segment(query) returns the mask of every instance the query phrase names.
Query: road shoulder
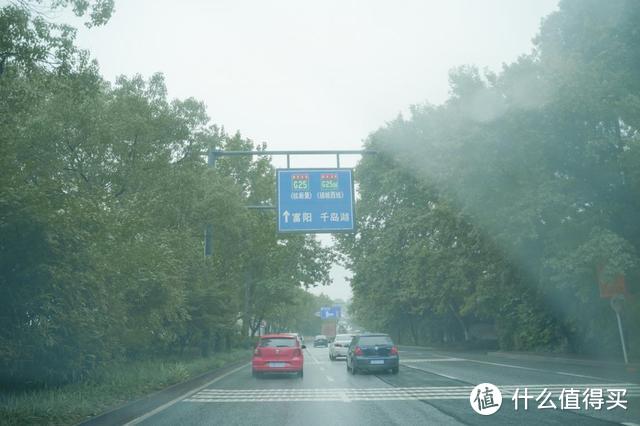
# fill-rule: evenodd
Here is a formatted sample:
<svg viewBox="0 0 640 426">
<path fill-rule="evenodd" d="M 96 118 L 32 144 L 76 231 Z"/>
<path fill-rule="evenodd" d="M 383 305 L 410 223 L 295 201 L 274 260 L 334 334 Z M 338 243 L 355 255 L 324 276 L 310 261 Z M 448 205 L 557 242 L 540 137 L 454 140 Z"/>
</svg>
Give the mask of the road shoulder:
<svg viewBox="0 0 640 426">
<path fill-rule="evenodd" d="M 86 426 L 97 426 L 119 424 L 126 424 L 156 412 L 160 408 L 165 408 L 206 386 L 213 381 L 244 367 L 247 365 L 247 361 L 243 360 L 230 363 L 222 367 L 202 374 L 183 382 L 171 386 L 164 389 L 101 414 L 79 423 L 79 425 Z"/>
</svg>

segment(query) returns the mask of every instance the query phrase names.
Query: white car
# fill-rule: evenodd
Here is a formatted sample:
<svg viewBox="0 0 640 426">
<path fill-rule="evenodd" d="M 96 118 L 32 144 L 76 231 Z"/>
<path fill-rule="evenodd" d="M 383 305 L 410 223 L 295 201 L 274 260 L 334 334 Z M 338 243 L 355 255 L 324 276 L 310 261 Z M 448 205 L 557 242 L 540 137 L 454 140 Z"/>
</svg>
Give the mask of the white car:
<svg viewBox="0 0 640 426">
<path fill-rule="evenodd" d="M 347 355 L 349 345 L 354 335 L 348 334 L 338 334 L 333 342 L 329 346 L 329 356 L 330 360 L 334 360 L 338 357 L 346 357 Z"/>
</svg>

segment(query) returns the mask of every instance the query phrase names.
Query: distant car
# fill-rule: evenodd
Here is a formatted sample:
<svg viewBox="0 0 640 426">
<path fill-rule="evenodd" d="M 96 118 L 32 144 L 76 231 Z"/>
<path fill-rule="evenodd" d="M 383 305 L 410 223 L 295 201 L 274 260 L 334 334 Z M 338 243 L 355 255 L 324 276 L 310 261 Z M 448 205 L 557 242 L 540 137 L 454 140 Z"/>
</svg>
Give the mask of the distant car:
<svg viewBox="0 0 640 426">
<path fill-rule="evenodd" d="M 299 341 L 301 345 L 304 343 L 304 339 L 302 335 L 303 334 L 295 333 L 287 333 L 296 337 Z"/>
<path fill-rule="evenodd" d="M 302 349 L 306 346 L 301 344 L 296 336 L 288 334 L 271 334 L 260 337 L 252 358 L 252 373 L 254 377 L 266 373 L 297 373 L 299 377 L 303 377 L 303 370 L 304 358 Z"/>
<path fill-rule="evenodd" d="M 354 337 L 349 346 L 347 353 L 346 367 L 348 371 L 355 375 L 359 371 L 390 371 L 394 374 L 399 373 L 399 356 L 397 347 L 388 334 L 363 334 Z"/>
<path fill-rule="evenodd" d="M 346 357 L 348 349 L 350 343 L 354 336 L 350 334 L 339 334 L 335 336 L 335 340 L 329 345 L 329 356 L 330 360 L 334 361 L 338 357 Z"/>
<path fill-rule="evenodd" d="M 328 345 L 328 340 L 326 336 L 324 335 L 318 335 L 316 336 L 315 336 L 313 344 L 314 347 L 327 347 Z"/>
</svg>

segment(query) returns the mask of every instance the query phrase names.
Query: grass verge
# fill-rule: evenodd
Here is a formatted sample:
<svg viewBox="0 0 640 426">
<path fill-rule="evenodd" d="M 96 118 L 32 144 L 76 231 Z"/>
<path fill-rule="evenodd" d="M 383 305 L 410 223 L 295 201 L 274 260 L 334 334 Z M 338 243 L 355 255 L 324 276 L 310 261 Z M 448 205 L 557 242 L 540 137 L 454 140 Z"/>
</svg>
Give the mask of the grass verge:
<svg viewBox="0 0 640 426">
<path fill-rule="evenodd" d="M 55 388 L 15 392 L 1 391 L 0 396 L 0 425 L 72 425 L 133 400 L 196 376 L 207 371 L 244 359 L 250 360 L 250 350 L 243 349 L 215 354 L 206 358 L 193 358 L 182 360 L 150 360 L 118 363 L 106 366 L 95 372 L 90 379 L 81 382 L 69 384 Z"/>
</svg>

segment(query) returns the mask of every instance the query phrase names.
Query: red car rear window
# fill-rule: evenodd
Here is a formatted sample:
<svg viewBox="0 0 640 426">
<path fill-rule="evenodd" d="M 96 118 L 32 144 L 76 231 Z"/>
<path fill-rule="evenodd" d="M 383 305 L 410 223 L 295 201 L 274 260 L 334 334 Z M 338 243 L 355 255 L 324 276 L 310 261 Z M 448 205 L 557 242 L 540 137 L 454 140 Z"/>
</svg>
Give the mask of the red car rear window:
<svg viewBox="0 0 640 426">
<path fill-rule="evenodd" d="M 296 347 L 296 338 L 289 338 L 283 337 L 281 338 L 264 338 L 260 340 L 259 347 Z"/>
</svg>

